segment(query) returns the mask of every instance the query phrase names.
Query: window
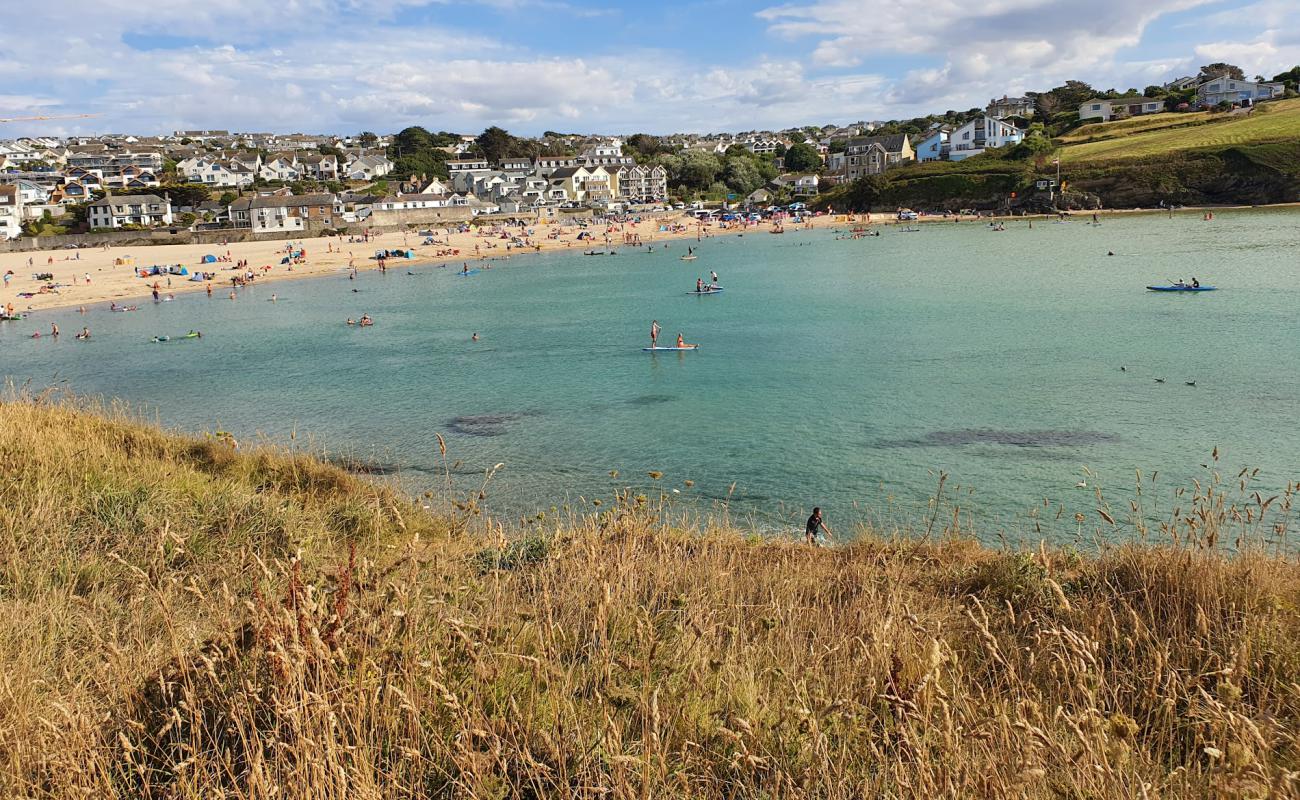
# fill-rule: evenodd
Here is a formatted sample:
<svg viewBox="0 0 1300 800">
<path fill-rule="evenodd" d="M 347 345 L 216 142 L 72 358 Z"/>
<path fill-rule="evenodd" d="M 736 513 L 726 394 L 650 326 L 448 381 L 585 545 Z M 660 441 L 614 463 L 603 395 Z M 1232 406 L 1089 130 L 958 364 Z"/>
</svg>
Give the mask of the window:
<svg viewBox="0 0 1300 800">
<path fill-rule="evenodd" d="M 1101 109 L 1101 105 L 1099 104 L 1093 104 L 1091 108 L 1091 110 L 1099 110 Z"/>
</svg>

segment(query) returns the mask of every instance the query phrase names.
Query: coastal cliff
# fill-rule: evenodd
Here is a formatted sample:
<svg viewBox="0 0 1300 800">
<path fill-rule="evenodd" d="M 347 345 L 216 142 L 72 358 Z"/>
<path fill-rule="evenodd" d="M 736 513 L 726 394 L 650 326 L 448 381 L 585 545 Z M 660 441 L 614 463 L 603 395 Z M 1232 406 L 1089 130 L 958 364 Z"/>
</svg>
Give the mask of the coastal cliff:
<svg viewBox="0 0 1300 800">
<path fill-rule="evenodd" d="M 734 529 L 682 530 L 645 488 L 616 493 L 585 519 L 544 515 L 506 530 L 484 518 L 478 495 L 448 501 L 445 514 L 310 456 L 267 449 L 241 450 L 227 435 L 193 438 L 166 433 L 116 411 L 42 397 L 0 404 L 0 660 L 0 795 L 37 797 L 876 797 L 1177 797 L 1294 795 L 1300 763 L 1300 569 L 1292 558 L 1236 540 L 1262 509 L 1223 502 L 1212 488 L 1188 494 L 1153 543 L 1092 549 L 993 550 L 975 543 L 970 530 L 865 531 L 833 548 L 761 539 Z M 1111 541 L 1140 538 L 1101 517 Z M 1257 506 L 1290 506 L 1290 493 Z"/>
</svg>

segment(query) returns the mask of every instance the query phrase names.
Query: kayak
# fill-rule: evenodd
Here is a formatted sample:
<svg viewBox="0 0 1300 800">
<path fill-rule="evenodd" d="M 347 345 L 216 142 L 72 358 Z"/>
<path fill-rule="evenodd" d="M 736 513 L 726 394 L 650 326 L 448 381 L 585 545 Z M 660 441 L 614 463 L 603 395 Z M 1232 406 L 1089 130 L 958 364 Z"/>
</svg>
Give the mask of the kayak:
<svg viewBox="0 0 1300 800">
<path fill-rule="evenodd" d="M 198 332 L 192 332 L 184 335 L 179 338 L 187 339 L 198 338 L 202 335 Z"/>
<path fill-rule="evenodd" d="M 467 276 L 471 276 L 479 274 L 480 270 L 478 269 L 472 269 L 467 272 L 463 271 L 459 271 L 455 273 L 457 276 L 461 276 L 463 277 Z"/>
<path fill-rule="evenodd" d="M 695 295 L 705 295 L 718 293 L 724 291 L 724 287 L 714 287 L 716 288 L 701 290 L 694 290 L 686 292 L 686 294 Z"/>
<path fill-rule="evenodd" d="M 1169 286 L 1147 286 L 1146 288 L 1151 291 L 1164 292 L 1199 292 L 1212 291 L 1218 288 L 1213 286 L 1167 285 Z"/>
<path fill-rule="evenodd" d="M 689 345 L 684 347 L 670 346 L 658 346 L 642 348 L 642 350 L 647 352 L 668 351 L 685 351 L 698 349 L 699 345 Z"/>
<path fill-rule="evenodd" d="M 152 342 L 158 343 L 162 342 L 166 342 L 170 341 L 170 336 L 163 335 L 165 336 L 156 336 L 152 338 Z"/>
</svg>

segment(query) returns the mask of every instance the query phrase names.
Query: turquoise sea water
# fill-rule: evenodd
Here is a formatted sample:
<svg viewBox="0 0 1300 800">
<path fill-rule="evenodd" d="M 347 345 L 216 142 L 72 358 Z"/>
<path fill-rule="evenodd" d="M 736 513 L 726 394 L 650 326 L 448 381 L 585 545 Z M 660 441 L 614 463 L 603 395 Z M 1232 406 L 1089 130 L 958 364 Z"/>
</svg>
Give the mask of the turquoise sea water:
<svg viewBox="0 0 1300 800">
<path fill-rule="evenodd" d="M 129 314 L 49 312 L 0 326 L 2 373 L 13 382 L 125 398 L 185 431 L 228 430 L 245 440 L 259 436 L 353 453 L 394 467 L 411 490 L 438 486 L 441 472 L 435 433 L 445 437 L 461 488 L 500 461 L 486 506 L 500 513 L 527 513 L 583 497 L 607 497 L 615 485 L 678 487 L 682 504 L 708 510 L 730 494 L 731 513 L 777 529 L 792 524 L 817 503 L 835 525 L 869 517 L 915 520 L 944 472 L 987 536 L 1026 530 L 1034 507 L 1090 511 L 1098 485 L 1121 507 L 1138 471 L 1159 471 L 1165 490 L 1199 475 L 1217 445 L 1226 474 L 1258 466 L 1264 488 L 1300 478 L 1300 214 L 1285 211 L 1221 212 L 1213 223 L 1192 215 L 1109 218 L 1101 225 L 1016 222 L 999 234 L 978 223 L 928 224 L 917 234 L 886 227 L 880 237 L 844 242 L 825 230 L 719 235 L 699 244 L 697 262 L 680 262 L 686 241 L 661 252 L 587 258 L 576 252 L 520 256 L 464 279 L 447 268 L 402 265 L 349 282 L 344 274 L 247 288 L 237 300 L 188 294 Z M 642 353 L 653 317 L 670 340 L 680 330 L 699 352 Z M 1193 276 L 1222 290 L 1193 296 L 1147 293 L 1144 285 Z M 714 269 L 727 291 L 703 298 L 685 294 Z M 52 320 L 67 333 L 59 340 L 25 338 Z M 192 327 L 203 339 L 151 344 L 153 334 L 179 335 Z M 377 320 L 370 329 L 347 328 L 342 320 L 367 313 Z M 68 335 L 84 323 L 95 335 L 83 344 Z"/>
</svg>

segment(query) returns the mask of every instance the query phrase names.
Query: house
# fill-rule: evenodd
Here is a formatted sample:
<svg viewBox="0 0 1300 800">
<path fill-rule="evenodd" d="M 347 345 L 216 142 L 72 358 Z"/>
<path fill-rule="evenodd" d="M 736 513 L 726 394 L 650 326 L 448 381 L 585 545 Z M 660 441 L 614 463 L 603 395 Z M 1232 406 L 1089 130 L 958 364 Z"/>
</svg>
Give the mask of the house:
<svg viewBox="0 0 1300 800">
<path fill-rule="evenodd" d="M 760 188 L 746 196 L 745 201 L 746 206 L 764 206 L 770 204 L 773 198 L 772 192 L 764 188 Z"/>
<path fill-rule="evenodd" d="M 620 139 L 613 139 L 607 142 L 599 142 L 588 147 L 577 160 L 583 165 L 589 167 L 596 166 L 605 166 L 630 165 L 635 163 L 634 159 L 622 153 L 622 143 Z"/>
<path fill-rule="evenodd" d="M 153 194 L 123 195 L 114 195 L 110 194 L 87 205 L 87 218 L 91 229 L 121 228 L 127 225 L 146 227 L 171 224 L 173 220 L 170 198 L 166 195 L 161 198 Z"/>
<path fill-rule="evenodd" d="M 1032 117 L 1035 111 L 1035 103 L 1033 99 L 1027 96 L 1011 97 L 1005 95 L 1000 99 L 991 99 L 986 108 L 986 115 L 998 120 L 1008 117 L 1019 117 L 1028 118 Z"/>
<path fill-rule="evenodd" d="M 959 161 L 982 153 L 987 149 L 1016 144 L 1024 140 L 1024 131 L 1011 123 L 985 115 L 974 119 L 955 129 L 949 135 L 949 161 Z"/>
<path fill-rule="evenodd" d="M 784 144 L 780 139 L 772 138 L 755 138 L 745 142 L 744 147 L 752 153 L 760 155 L 774 155 L 778 149 L 784 148 Z"/>
<path fill-rule="evenodd" d="M 225 164 L 217 160 L 204 157 L 191 157 L 177 163 L 177 172 L 188 181 L 216 187 L 227 187 L 246 186 L 252 183 L 253 173 L 245 167 L 241 168 L 238 174 Z"/>
<path fill-rule="evenodd" d="M 363 155 L 355 158 L 348 162 L 344 169 L 345 177 L 350 180 L 359 181 L 372 181 L 377 180 L 391 173 L 394 167 L 392 162 L 382 155 Z"/>
<path fill-rule="evenodd" d="M 337 157 L 331 153 L 327 155 L 309 156 L 298 158 L 298 169 L 303 176 L 316 180 L 324 181 L 329 180 L 337 180 L 339 175 L 339 166 Z"/>
<path fill-rule="evenodd" d="M 1247 107 L 1256 103 L 1282 97 L 1285 92 L 1285 85 L 1280 82 L 1256 82 L 1234 79 L 1227 76 L 1222 76 L 1196 86 L 1197 104 L 1206 108 L 1225 103 Z"/>
<path fill-rule="evenodd" d="M 639 203 L 648 203 L 662 201 L 668 197 L 668 176 L 664 167 L 657 165 L 652 167 L 637 165 L 624 168 L 620 173 L 618 184 L 620 197 Z"/>
<path fill-rule="evenodd" d="M 18 186 L 12 185 L 0 185 L 0 240 L 15 239 L 20 237 L 22 233 L 23 209 L 22 197 Z"/>
<path fill-rule="evenodd" d="M 1163 85 L 1164 89 L 1170 91 L 1183 91 L 1195 87 L 1200 82 L 1198 76 L 1187 76 L 1178 78 Z"/>
<path fill-rule="evenodd" d="M 301 231 L 307 229 L 310 224 L 317 223 L 318 227 L 332 227 L 341 220 L 343 208 L 334 194 L 317 194 L 296 195 L 288 194 L 238 198 L 229 206 L 229 215 L 232 226 L 238 228 L 250 228 L 253 232 L 288 231 Z"/>
<path fill-rule="evenodd" d="M 58 189 L 61 196 L 58 202 L 65 204 L 74 204 L 84 202 L 91 197 L 91 190 L 82 182 L 75 180 L 69 180 Z"/>
<path fill-rule="evenodd" d="M 878 174 L 893 166 L 915 160 L 915 151 L 907 134 L 897 134 L 889 136 L 859 137 L 849 139 L 846 143 L 846 149 L 841 153 L 833 154 L 828 171 L 836 175 L 844 182 L 852 181 L 865 175 Z"/>
<path fill-rule="evenodd" d="M 246 165 L 254 168 L 258 177 L 268 181 L 273 180 L 284 182 L 296 181 L 300 176 L 297 164 L 296 157 L 291 154 L 277 154 L 268 159 L 257 168 L 250 164 Z"/>
<path fill-rule="evenodd" d="M 576 157 L 570 156 L 553 156 L 538 156 L 534 161 L 534 171 L 538 174 L 548 178 L 554 171 L 558 169 L 574 167 L 579 166 Z"/>
<path fill-rule="evenodd" d="M 490 162 L 482 158 L 469 158 L 465 159 L 453 159 L 445 161 L 449 173 L 454 173 L 459 171 L 482 170 L 487 170 L 491 168 Z"/>
<path fill-rule="evenodd" d="M 789 186 L 795 196 L 808 197 L 818 194 L 819 177 L 817 174 L 809 173 L 786 176 L 781 177 L 789 177 L 785 184 Z"/>
<path fill-rule="evenodd" d="M 388 195 L 381 199 L 373 206 L 374 210 L 388 211 L 426 209 L 431 208 L 442 208 L 467 205 L 469 201 L 463 196 L 455 193 L 447 194 L 400 194 Z"/>
<path fill-rule="evenodd" d="M 934 130 L 924 139 L 917 144 L 915 150 L 917 162 L 921 162 L 941 160 L 947 160 L 949 153 L 951 128 L 947 126 L 940 126 Z"/>
<path fill-rule="evenodd" d="M 1140 95 L 1131 95 L 1112 99 L 1095 98 L 1080 105 L 1078 113 L 1080 121 L 1093 119 L 1103 122 L 1137 115 L 1157 113 L 1164 111 L 1164 100 L 1148 98 Z"/>
<path fill-rule="evenodd" d="M 501 171 L 508 172 L 526 174 L 532 171 L 533 167 L 533 163 L 531 159 L 527 158 L 505 158 L 501 160 L 499 167 Z"/>
<path fill-rule="evenodd" d="M 552 188 L 562 189 L 567 198 L 575 202 L 609 201 L 614 199 L 618 191 L 617 178 L 612 176 L 603 166 L 586 167 L 586 166 L 560 168 L 551 173 L 548 179 Z"/>
</svg>

